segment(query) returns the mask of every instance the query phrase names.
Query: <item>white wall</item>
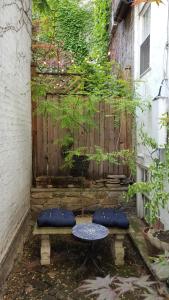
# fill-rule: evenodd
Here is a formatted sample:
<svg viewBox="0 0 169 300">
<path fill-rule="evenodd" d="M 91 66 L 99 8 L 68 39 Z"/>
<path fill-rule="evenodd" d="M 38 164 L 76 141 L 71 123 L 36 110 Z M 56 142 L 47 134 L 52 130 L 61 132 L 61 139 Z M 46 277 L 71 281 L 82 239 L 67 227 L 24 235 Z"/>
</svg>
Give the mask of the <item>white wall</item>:
<svg viewBox="0 0 169 300">
<path fill-rule="evenodd" d="M 2 261 L 10 244 L 16 233 L 22 221 L 29 209 L 31 176 L 31 101 L 30 84 L 31 40 L 30 36 L 31 30 L 31 24 L 30 20 L 31 14 L 30 0 L 0 0 L 0 228 L 0 262 Z"/>
<path fill-rule="evenodd" d="M 151 18 L 150 41 L 150 67 L 146 74 L 140 77 L 140 54 L 139 49 L 140 49 L 142 29 L 141 28 L 141 20 L 140 13 L 144 6 L 145 5 L 137 6 L 135 8 L 135 40 L 134 47 L 135 51 L 134 66 L 135 71 L 134 74 L 134 78 L 139 81 L 137 84 L 138 88 L 138 92 L 143 100 L 150 101 L 151 105 L 154 105 L 152 99 L 157 96 L 160 86 L 161 82 L 166 76 L 165 72 L 166 66 L 166 50 L 165 50 L 167 39 L 167 30 L 168 8 L 168 2 L 165 0 L 164 4 L 160 4 L 159 7 L 156 3 L 151 4 Z M 157 135 L 156 129 L 154 125 L 152 109 L 151 109 L 145 113 L 138 113 L 138 117 L 137 121 L 138 129 L 141 124 L 144 124 L 146 132 L 150 135 L 155 138 Z M 143 146 L 138 146 L 137 153 L 142 166 L 148 166 L 151 161 L 149 153 Z M 169 214 L 166 208 L 165 213 L 161 213 L 162 222 L 164 223 L 165 227 L 169 229 Z M 140 199 L 140 196 L 138 196 L 138 201 L 137 206 L 138 210 L 138 214 L 142 217 L 143 210 L 143 206 Z M 162 92 L 162 96 L 169 97 L 169 89 L 165 86 Z M 138 165 L 138 172 L 137 177 L 140 181 L 140 168 Z M 169 74 L 167 74 L 168 79 L 169 78 Z"/>
</svg>

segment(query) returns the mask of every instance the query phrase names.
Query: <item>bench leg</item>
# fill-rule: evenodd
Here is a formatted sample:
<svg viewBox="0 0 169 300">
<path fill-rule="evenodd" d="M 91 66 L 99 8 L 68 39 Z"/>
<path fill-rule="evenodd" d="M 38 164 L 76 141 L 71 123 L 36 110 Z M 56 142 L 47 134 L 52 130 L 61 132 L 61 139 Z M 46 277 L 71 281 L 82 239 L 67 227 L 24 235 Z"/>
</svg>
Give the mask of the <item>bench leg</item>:
<svg viewBox="0 0 169 300">
<path fill-rule="evenodd" d="M 118 265 L 124 265 L 124 248 L 123 244 L 124 240 L 124 235 L 121 235 L 119 234 L 115 236 L 114 248 L 115 256 L 115 264 Z"/>
<path fill-rule="evenodd" d="M 49 235 L 41 235 L 41 265 L 49 265 L 50 263 L 50 251 L 51 253 L 50 240 Z"/>
</svg>

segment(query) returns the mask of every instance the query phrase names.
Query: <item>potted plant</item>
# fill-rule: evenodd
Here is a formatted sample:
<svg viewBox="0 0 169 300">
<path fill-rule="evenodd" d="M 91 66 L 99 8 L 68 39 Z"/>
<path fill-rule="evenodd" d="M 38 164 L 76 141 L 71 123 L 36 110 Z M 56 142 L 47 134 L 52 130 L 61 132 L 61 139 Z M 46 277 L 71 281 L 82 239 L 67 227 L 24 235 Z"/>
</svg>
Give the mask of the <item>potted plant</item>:
<svg viewBox="0 0 169 300">
<path fill-rule="evenodd" d="M 86 153 L 86 147 L 82 147 L 75 150 L 69 151 L 68 151 L 66 156 L 65 159 L 65 166 L 68 166 L 70 169 L 70 174 L 74 177 L 87 177 L 88 173 L 89 166 L 90 162 Z"/>
<path fill-rule="evenodd" d="M 151 158 L 151 163 L 147 169 L 148 177 L 146 181 L 137 182 L 129 186 L 128 191 L 128 197 L 131 197 L 139 193 L 146 196 L 147 200 L 148 199 L 144 205 L 145 209 L 149 211 L 149 215 L 147 216 L 146 220 L 150 226 L 144 229 L 144 236 L 150 241 L 152 245 L 161 250 L 165 251 L 165 250 L 169 251 L 169 232 L 164 230 L 163 226 L 159 217 L 160 209 L 165 209 L 168 203 L 169 199 L 169 193 L 166 188 L 166 187 L 169 182 L 169 145 L 167 144 L 163 146 L 164 157 L 161 160 L 157 153 L 159 152 L 157 143 L 154 140 L 141 130 L 141 136 L 142 138 L 141 143 L 148 148 Z"/>
</svg>

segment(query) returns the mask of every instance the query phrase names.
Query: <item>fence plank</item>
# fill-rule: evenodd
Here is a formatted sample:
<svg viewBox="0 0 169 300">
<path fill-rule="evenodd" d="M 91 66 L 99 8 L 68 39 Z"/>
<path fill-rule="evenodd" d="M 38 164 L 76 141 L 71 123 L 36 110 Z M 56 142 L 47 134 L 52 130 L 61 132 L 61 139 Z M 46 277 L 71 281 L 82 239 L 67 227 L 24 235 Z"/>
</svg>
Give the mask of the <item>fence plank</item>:
<svg viewBox="0 0 169 300">
<path fill-rule="evenodd" d="M 129 116 L 123 114 L 120 121 L 121 127 L 120 131 L 114 125 L 113 109 L 111 108 L 109 104 L 101 103 L 100 102 L 99 107 L 100 112 L 96 113 L 95 120 L 97 124 L 97 128 L 90 128 L 88 134 L 81 128 L 74 131 L 74 137 L 75 139 L 74 148 L 86 146 L 90 152 L 94 152 L 94 145 L 100 146 L 105 152 L 110 152 L 117 150 L 131 148 L 132 140 L 132 134 L 131 121 Z M 53 125 L 49 119 L 47 121 L 39 116 L 33 119 L 33 154 L 35 163 L 34 166 L 36 176 L 49 175 L 58 175 L 67 174 L 69 170 L 62 170 L 61 167 L 63 164 L 63 158 L 61 154 L 61 145 L 55 144 L 56 140 L 60 140 L 66 134 L 66 130 L 61 128 L 58 122 Z M 99 165 L 91 161 L 89 169 L 89 176 L 92 178 L 102 177 L 110 173 L 113 174 L 124 174 L 128 175 L 128 169 L 122 165 L 116 166 L 111 165 L 107 162 L 102 163 Z M 56 96 L 54 101 L 57 101 Z"/>
</svg>

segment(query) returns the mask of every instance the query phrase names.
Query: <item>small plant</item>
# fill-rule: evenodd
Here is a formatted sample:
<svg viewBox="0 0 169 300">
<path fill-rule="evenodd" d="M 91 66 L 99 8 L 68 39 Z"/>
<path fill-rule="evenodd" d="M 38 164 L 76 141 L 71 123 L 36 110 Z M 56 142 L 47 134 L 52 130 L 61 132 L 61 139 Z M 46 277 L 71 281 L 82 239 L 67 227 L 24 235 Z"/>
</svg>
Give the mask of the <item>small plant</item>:
<svg viewBox="0 0 169 300">
<path fill-rule="evenodd" d="M 165 189 L 166 185 L 169 181 L 169 144 L 163 145 L 165 155 L 162 161 L 158 155 L 159 148 L 155 140 L 152 138 L 141 128 L 140 131 L 140 142 L 147 150 L 151 159 L 151 162 L 147 170 L 148 176 L 148 180 L 145 182 L 141 181 L 137 182 L 130 186 L 127 194 L 129 198 L 130 198 L 139 193 L 146 195 L 150 200 L 145 204 L 145 208 L 149 208 L 150 213 L 148 217 L 147 220 L 149 224 L 154 225 L 159 218 L 159 211 L 161 208 L 165 208 L 169 200 L 169 192 Z"/>
<path fill-rule="evenodd" d="M 156 256 L 158 257 L 150 257 L 151 260 L 155 263 L 157 263 L 163 266 L 164 265 L 169 264 L 169 255 L 165 254 L 161 254 L 161 255 Z"/>
<path fill-rule="evenodd" d="M 149 276 L 145 275 L 146 276 L 136 277 L 127 277 L 129 278 L 120 277 L 116 276 L 112 277 L 108 274 L 105 278 L 97 277 L 95 278 L 97 279 L 89 279 L 84 281 L 82 285 L 78 288 L 79 293 L 84 293 L 89 292 L 86 297 L 90 297 L 95 295 L 97 296 L 97 300 L 117 300 L 124 299 L 124 295 L 130 294 L 136 291 L 140 291 L 142 299 L 147 300 L 162 300 L 167 299 L 165 295 L 160 295 L 151 287 L 157 282 L 151 281 L 149 280 Z"/>
</svg>

